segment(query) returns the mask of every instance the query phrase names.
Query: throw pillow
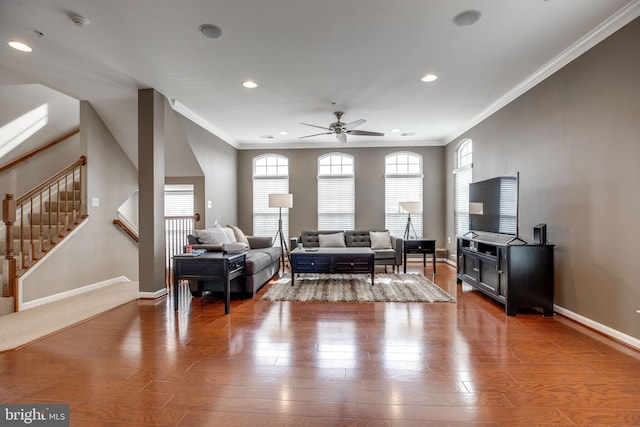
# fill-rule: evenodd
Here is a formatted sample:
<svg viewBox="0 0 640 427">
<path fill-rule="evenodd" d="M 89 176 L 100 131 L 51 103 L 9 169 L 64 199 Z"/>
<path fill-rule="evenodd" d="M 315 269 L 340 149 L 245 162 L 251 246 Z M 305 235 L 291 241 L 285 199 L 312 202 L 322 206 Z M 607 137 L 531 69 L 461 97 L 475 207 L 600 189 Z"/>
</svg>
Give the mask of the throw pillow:
<svg viewBox="0 0 640 427">
<path fill-rule="evenodd" d="M 232 242 L 234 243 L 226 243 L 222 245 L 224 251 L 230 253 L 235 253 L 247 251 L 249 249 L 248 245 L 242 243 L 236 242 Z"/>
<path fill-rule="evenodd" d="M 371 247 L 372 250 L 392 249 L 390 235 L 389 231 L 370 231 L 369 234 L 370 235 Z"/>
<path fill-rule="evenodd" d="M 213 234 L 212 229 L 203 229 L 201 230 L 194 230 L 194 234 L 196 237 L 200 242 L 200 243 L 205 244 L 211 245 L 214 237 Z"/>
<path fill-rule="evenodd" d="M 235 241 L 238 242 L 245 244 L 248 248 L 250 246 L 248 239 L 241 229 L 239 227 L 232 225 L 228 225 L 226 226 L 230 228 L 233 230 L 235 237 Z"/>
<path fill-rule="evenodd" d="M 237 242 L 234 232 L 229 226 L 225 226 L 227 227 L 221 227 L 222 229 L 225 233 L 229 242 Z"/>
<path fill-rule="evenodd" d="M 336 233 L 332 234 L 318 234 L 319 244 L 320 247 L 346 247 L 343 233 Z"/>
<path fill-rule="evenodd" d="M 197 236 L 204 244 L 208 245 L 221 246 L 226 243 L 231 243 L 227 235 L 221 226 L 217 225 L 213 227 L 205 230 L 196 230 L 195 232 Z"/>
</svg>

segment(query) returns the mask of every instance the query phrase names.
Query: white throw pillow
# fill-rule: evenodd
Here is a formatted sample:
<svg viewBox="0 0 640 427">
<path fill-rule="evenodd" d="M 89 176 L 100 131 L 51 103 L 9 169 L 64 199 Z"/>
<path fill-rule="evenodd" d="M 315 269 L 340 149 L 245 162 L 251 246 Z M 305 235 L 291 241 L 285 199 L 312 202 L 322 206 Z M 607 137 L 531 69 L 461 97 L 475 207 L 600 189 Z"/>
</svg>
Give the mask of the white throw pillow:
<svg viewBox="0 0 640 427">
<path fill-rule="evenodd" d="M 318 234 L 319 242 L 319 247 L 346 247 L 343 233 L 336 233 L 332 234 Z"/>
<path fill-rule="evenodd" d="M 196 234 L 203 244 L 217 246 L 221 246 L 226 243 L 232 243 L 229 238 L 227 234 L 220 225 L 216 224 L 214 227 L 204 230 L 195 230 Z"/>
<path fill-rule="evenodd" d="M 369 234 L 370 234 L 371 248 L 373 250 L 388 249 L 392 249 L 390 235 L 389 231 L 370 231 Z"/>
<path fill-rule="evenodd" d="M 235 243 L 226 243 L 222 245 L 224 251 L 228 252 L 229 253 L 235 253 L 247 251 L 249 248 L 249 246 L 245 244 L 237 242 L 233 242 Z"/>
<path fill-rule="evenodd" d="M 235 237 L 235 241 L 238 242 L 242 243 L 248 246 L 249 248 L 249 241 L 245 234 L 244 233 L 239 227 L 232 225 L 227 225 L 227 227 L 229 227 L 233 230 Z"/>
<path fill-rule="evenodd" d="M 212 244 L 213 238 L 213 232 L 209 229 L 204 229 L 200 230 L 194 230 L 194 233 L 198 239 L 199 239 L 202 244 Z"/>
<path fill-rule="evenodd" d="M 238 241 L 235 236 L 235 234 L 232 228 L 228 226 L 224 227 L 221 227 L 225 233 L 229 242 L 236 242 Z"/>
</svg>

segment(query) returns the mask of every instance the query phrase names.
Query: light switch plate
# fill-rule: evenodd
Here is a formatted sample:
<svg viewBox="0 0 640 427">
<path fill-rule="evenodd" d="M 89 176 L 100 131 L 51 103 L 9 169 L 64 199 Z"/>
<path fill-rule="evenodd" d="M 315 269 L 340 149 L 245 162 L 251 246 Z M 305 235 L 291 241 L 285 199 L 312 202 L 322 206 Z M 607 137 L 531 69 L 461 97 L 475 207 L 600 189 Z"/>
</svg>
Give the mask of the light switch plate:
<svg viewBox="0 0 640 427">
<path fill-rule="evenodd" d="M 93 197 L 92 200 L 92 206 L 94 207 L 98 207 L 99 205 L 99 198 L 97 197 Z"/>
</svg>

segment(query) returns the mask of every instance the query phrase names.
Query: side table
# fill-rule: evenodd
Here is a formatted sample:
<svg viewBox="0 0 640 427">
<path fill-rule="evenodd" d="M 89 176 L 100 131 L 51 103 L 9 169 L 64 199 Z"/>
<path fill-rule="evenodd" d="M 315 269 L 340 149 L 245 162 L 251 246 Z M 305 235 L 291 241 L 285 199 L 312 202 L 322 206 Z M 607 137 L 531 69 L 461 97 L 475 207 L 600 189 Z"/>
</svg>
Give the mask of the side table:
<svg viewBox="0 0 640 427">
<path fill-rule="evenodd" d="M 203 255 L 193 256 L 186 254 L 178 254 L 173 256 L 174 293 L 174 309 L 178 312 L 178 293 L 180 280 L 191 280 L 217 282 L 223 285 L 224 294 L 225 314 L 229 314 L 230 308 L 230 281 L 241 276 L 242 280 L 243 297 L 245 296 L 246 290 L 246 270 L 245 266 L 246 252 L 236 253 L 209 252 Z"/>
<path fill-rule="evenodd" d="M 426 254 L 432 254 L 433 268 L 433 273 L 435 276 L 436 270 L 436 240 L 418 239 L 414 239 L 412 240 L 404 240 L 403 245 L 403 253 L 404 257 L 403 261 L 404 267 L 404 273 L 406 273 L 407 263 L 407 254 L 423 254 L 423 268 L 426 268 Z"/>
</svg>

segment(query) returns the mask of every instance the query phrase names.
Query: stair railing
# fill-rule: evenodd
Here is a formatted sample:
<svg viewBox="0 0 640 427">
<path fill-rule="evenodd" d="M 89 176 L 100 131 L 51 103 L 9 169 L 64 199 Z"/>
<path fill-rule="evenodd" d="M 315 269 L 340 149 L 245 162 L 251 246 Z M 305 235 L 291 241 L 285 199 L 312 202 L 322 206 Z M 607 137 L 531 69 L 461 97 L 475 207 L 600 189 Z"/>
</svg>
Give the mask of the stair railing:
<svg viewBox="0 0 640 427">
<path fill-rule="evenodd" d="M 194 232 L 196 223 L 200 220 L 200 214 L 197 213 L 192 216 L 165 216 L 165 282 L 167 289 L 171 289 L 173 281 L 172 262 L 172 257 L 176 254 L 182 253 L 184 246 L 188 245 L 187 235 Z"/>
<path fill-rule="evenodd" d="M 82 202 L 82 190 L 85 186 L 84 167 L 88 161 L 84 155 L 78 160 L 16 200 L 12 194 L 7 194 L 3 202 L 3 220 L 6 230 L 5 255 L 3 268 L 3 292 L 4 296 L 14 297 L 15 311 L 18 311 L 18 293 L 17 278 L 35 263 L 88 215 L 82 211 L 86 209 Z"/>
</svg>

